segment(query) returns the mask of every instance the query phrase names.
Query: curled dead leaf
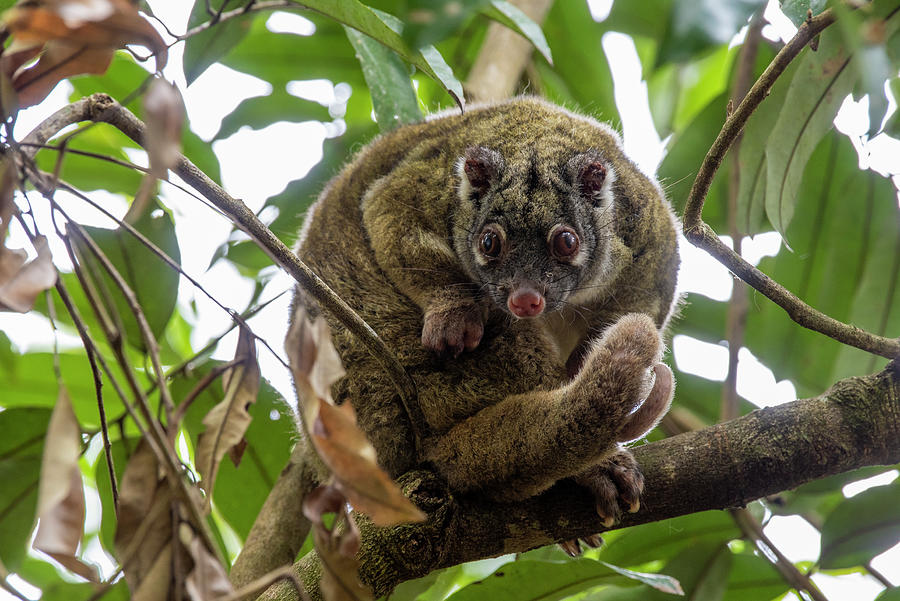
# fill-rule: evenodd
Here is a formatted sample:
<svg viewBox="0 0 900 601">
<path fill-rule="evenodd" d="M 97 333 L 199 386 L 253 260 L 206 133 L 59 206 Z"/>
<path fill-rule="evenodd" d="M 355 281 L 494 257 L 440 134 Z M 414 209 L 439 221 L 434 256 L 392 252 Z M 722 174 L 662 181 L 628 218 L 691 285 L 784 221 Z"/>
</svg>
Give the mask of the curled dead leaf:
<svg viewBox="0 0 900 601">
<path fill-rule="evenodd" d="M 157 70 L 161 70 L 167 61 L 167 46 L 151 24 L 142 17 L 135 6 L 127 0 L 32 0 L 20 3 L 3 14 L 3 23 L 12 36 L 13 42 L 0 59 L 0 71 L 10 78 L 19 98 L 19 107 L 26 107 L 41 102 L 58 82 L 68 76 L 84 73 L 104 73 L 108 67 L 114 50 L 132 44 L 145 46 L 155 55 Z M 37 63 L 26 68 L 28 62 L 39 55 Z"/>
<path fill-rule="evenodd" d="M 83 562 L 76 553 L 83 534 L 85 514 L 85 497 L 78 463 L 81 453 L 81 432 L 66 389 L 61 387 L 48 427 L 42 460 L 38 494 L 37 515 L 40 523 L 32 547 L 49 555 L 73 572 L 96 583 L 99 579 L 96 568 Z"/>
<path fill-rule="evenodd" d="M 313 536 L 315 547 L 323 567 L 323 571 L 320 583 L 320 589 L 323 599 L 330 601 L 370 601 L 374 599 L 373 591 L 360 581 L 358 573 L 359 564 L 354 554 L 358 548 L 359 534 L 351 520 L 350 525 L 352 532 L 337 532 L 328 530 L 322 523 L 313 524 Z M 344 539 L 355 537 L 357 544 L 356 550 L 351 553 Z"/>
<path fill-rule="evenodd" d="M 147 131 L 146 140 L 151 169 L 157 178 L 165 177 L 166 171 L 174 166 L 180 154 L 182 128 L 184 124 L 185 107 L 180 93 L 174 85 L 160 78 L 155 78 L 144 96 L 144 103 Z"/>
<path fill-rule="evenodd" d="M 4 160 L 0 164 L 0 311 L 14 311 L 25 313 L 31 310 L 38 294 L 55 284 L 57 275 L 46 238 L 42 236 L 35 237 L 34 244 L 38 256 L 31 261 L 27 261 L 27 253 L 21 249 L 10 249 L 5 246 L 5 238 L 12 218 L 16 210 L 13 200 L 16 180 L 15 166 Z"/>
<path fill-rule="evenodd" d="M 425 515 L 408 500 L 389 476 L 378 466 L 375 449 L 357 425 L 354 410 L 350 404 L 334 405 L 330 391 L 332 384 L 345 374 L 325 321 L 321 316 L 312 325 L 301 310 L 296 315 L 286 338 L 285 346 L 297 391 L 304 425 L 318 454 L 332 473 L 335 486 L 343 493 L 354 508 L 368 515 L 375 524 L 384 526 L 425 520 Z"/>
<path fill-rule="evenodd" d="M 228 595 L 234 592 L 225 570 L 217 558 L 207 549 L 202 540 L 187 524 L 181 524 L 179 531 L 179 537 L 193 561 L 193 568 L 188 574 L 185 580 L 185 586 L 189 597 L 197 601 L 207 601 Z"/>
<path fill-rule="evenodd" d="M 122 566 L 129 587 L 136 597 L 139 591 L 149 599 L 157 599 L 161 589 L 164 600 L 168 590 L 171 571 L 172 515 L 172 495 L 167 481 L 162 474 L 156 457 L 146 441 L 141 441 L 129 460 L 120 483 L 117 512 L 118 518 L 115 538 L 116 554 Z M 164 555 L 169 559 L 163 560 Z"/>
<path fill-rule="evenodd" d="M 223 374 L 224 399 L 209 411 L 202 421 L 206 428 L 200 435 L 197 442 L 196 459 L 197 468 L 202 477 L 201 486 L 209 495 L 212 491 L 219 466 L 225 454 L 232 451 L 232 460 L 239 463 L 243 438 L 251 419 L 247 408 L 256 401 L 260 383 L 260 373 L 255 350 L 255 337 L 245 326 L 241 326 L 235 358 L 242 361 Z"/>
<path fill-rule="evenodd" d="M 27 253 L 22 250 L 12 250 L 0 245 L 0 311 L 14 311 L 26 314 L 33 306 L 38 294 L 52 287 L 56 282 L 57 274 L 46 238 L 38 235 L 34 240 L 37 257 L 27 262 Z"/>
</svg>

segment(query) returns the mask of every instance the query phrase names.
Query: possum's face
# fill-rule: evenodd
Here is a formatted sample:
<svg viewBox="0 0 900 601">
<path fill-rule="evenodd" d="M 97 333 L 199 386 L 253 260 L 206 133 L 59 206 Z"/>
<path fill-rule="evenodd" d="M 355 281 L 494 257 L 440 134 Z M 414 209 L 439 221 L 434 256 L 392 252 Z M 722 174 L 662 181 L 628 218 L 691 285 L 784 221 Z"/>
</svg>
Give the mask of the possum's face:
<svg viewBox="0 0 900 601">
<path fill-rule="evenodd" d="M 607 242 L 614 231 L 612 185 L 616 177 L 611 164 L 598 151 L 574 152 L 555 151 L 548 155 L 523 149 L 507 159 L 488 147 L 470 147 L 457 163 L 460 203 L 454 222 L 454 245 L 469 275 L 495 303 L 516 318 L 530 318 L 558 310 L 597 282 L 593 279 L 606 257 Z"/>
</svg>

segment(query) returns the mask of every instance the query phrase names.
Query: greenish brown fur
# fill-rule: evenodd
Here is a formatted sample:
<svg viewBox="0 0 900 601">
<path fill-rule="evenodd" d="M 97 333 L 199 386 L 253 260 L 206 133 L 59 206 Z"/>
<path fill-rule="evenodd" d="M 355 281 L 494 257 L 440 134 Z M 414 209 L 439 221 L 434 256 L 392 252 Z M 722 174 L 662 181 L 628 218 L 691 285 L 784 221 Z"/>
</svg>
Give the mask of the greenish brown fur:
<svg viewBox="0 0 900 601">
<path fill-rule="evenodd" d="M 662 353 L 659 335 L 671 312 L 678 261 L 673 215 L 657 184 L 641 173 L 623 153 L 618 136 L 595 122 L 534 99 L 517 99 L 401 128 L 374 140 L 328 185 L 313 208 L 297 254 L 364 318 L 387 343 L 415 381 L 429 436 L 422 442 L 424 456 L 416 456 L 409 420 L 389 379 L 366 349 L 328 315 L 333 339 L 349 374 L 334 386 L 336 400 L 353 402 L 360 424 L 374 444 L 381 464 L 395 477 L 417 465 L 432 464 L 458 492 L 483 491 L 493 497 L 507 500 L 535 495 L 559 479 L 580 473 L 618 449 L 616 434 L 649 390 L 648 371 Z M 614 215 L 603 234 L 611 275 L 578 306 L 535 319 L 519 320 L 481 297 L 455 241 L 453 227 L 463 227 L 456 162 L 472 146 L 484 146 L 500 152 L 507 164 L 505 199 L 523 222 L 545 223 L 561 210 L 546 175 L 580 152 L 597 150 L 615 167 Z M 484 335 L 478 347 L 451 360 L 424 348 L 421 339 L 424 312 L 471 304 L 485 313 Z M 574 353 L 588 356 L 574 381 L 566 375 L 566 360 L 574 345 Z M 295 302 L 314 315 L 320 312 L 314 300 L 298 289 Z M 525 174 L 526 157 L 537 168 Z"/>
</svg>

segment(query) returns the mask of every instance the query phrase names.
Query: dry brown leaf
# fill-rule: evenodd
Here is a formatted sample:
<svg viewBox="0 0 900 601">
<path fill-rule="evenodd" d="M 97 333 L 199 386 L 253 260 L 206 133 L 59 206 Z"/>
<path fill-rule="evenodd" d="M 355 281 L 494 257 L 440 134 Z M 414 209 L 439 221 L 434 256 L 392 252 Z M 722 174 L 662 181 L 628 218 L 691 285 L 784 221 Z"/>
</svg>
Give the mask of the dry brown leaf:
<svg viewBox="0 0 900 601">
<path fill-rule="evenodd" d="M 425 520 L 425 515 L 409 501 L 386 473 L 378 466 L 375 450 L 357 425 L 353 408 L 347 403 L 335 407 L 330 392 L 331 385 L 345 374 L 325 321 L 321 316 L 311 325 L 304 313 L 298 313 L 287 335 L 285 345 L 294 378 L 305 426 L 316 451 L 331 471 L 336 485 L 345 495 L 354 508 L 368 515 L 375 524 L 384 526 Z"/>
<path fill-rule="evenodd" d="M 320 583 L 320 590 L 325 601 L 370 601 L 374 599 L 372 591 L 360 581 L 358 574 L 358 562 L 355 557 L 342 554 L 340 536 L 336 537 L 320 523 L 313 525 L 313 534 L 315 547 L 323 567 L 322 577 Z"/>
<path fill-rule="evenodd" d="M 205 546 L 200 537 L 196 535 L 192 529 L 183 523 L 179 530 L 179 535 L 193 560 L 194 566 L 186 578 L 185 584 L 188 596 L 196 601 L 207 601 L 228 595 L 234 592 L 233 588 L 223 567 L 219 561 Z"/>
<path fill-rule="evenodd" d="M 37 257 L 26 263 L 27 254 L 22 250 L 12 250 L 0 245 L 0 311 L 13 311 L 25 313 L 31 310 L 38 295 L 53 286 L 56 282 L 57 274 L 46 238 L 38 235 L 34 240 Z"/>
<path fill-rule="evenodd" d="M 167 545 L 161 549 L 155 557 L 147 572 L 136 588 L 132 587 L 133 594 L 130 601 L 166 601 L 172 597 L 170 594 L 172 586 L 172 547 Z"/>
<path fill-rule="evenodd" d="M 13 43 L 0 61 L 0 69 L 12 80 L 14 88 L 19 92 L 19 106 L 26 107 L 40 102 L 61 79 L 78 73 L 101 73 L 106 70 L 114 50 L 129 44 L 138 44 L 146 47 L 155 54 L 157 70 L 161 70 L 167 61 L 167 48 L 164 41 L 148 21 L 141 17 L 136 7 L 127 0 L 38 0 L 14 6 L 3 15 L 3 22 L 13 38 Z M 37 65 L 23 69 L 24 64 L 41 52 Z"/>
<path fill-rule="evenodd" d="M 160 178 L 164 177 L 168 169 L 174 166 L 180 154 L 182 128 L 184 123 L 185 107 L 180 93 L 174 85 L 160 78 L 155 78 L 144 96 L 144 105 L 147 130 L 146 145 L 153 174 Z"/>
<path fill-rule="evenodd" d="M 218 468 L 225 454 L 236 446 L 240 449 L 240 445 L 251 419 L 248 409 L 250 405 L 256 401 L 260 382 L 260 373 L 255 350 L 255 339 L 248 328 L 241 326 L 235 358 L 242 359 L 240 363 L 223 374 L 223 387 L 225 391 L 225 398 L 208 413 L 202 421 L 206 428 L 198 438 L 196 454 L 196 466 L 202 477 L 200 485 L 210 495 L 213 488 Z M 239 456 L 232 455 L 232 460 L 240 460 Z"/>
<path fill-rule="evenodd" d="M 346 496 L 351 505 L 357 510 L 369 516 L 374 524 L 381 526 L 423 521 L 426 516 L 404 495 L 396 484 L 376 463 L 374 449 L 356 424 L 355 413 L 350 405 L 332 406 L 320 400 L 319 416 L 313 426 L 311 439 L 320 456 L 332 472 L 336 485 Z"/>
<path fill-rule="evenodd" d="M 147 443 L 142 440 L 127 464 L 119 487 L 117 528 L 115 537 L 116 555 L 121 564 L 127 581 L 136 599 L 139 592 L 147 599 L 159 599 L 156 592 L 165 581 L 162 599 L 166 598 L 171 567 L 169 559 L 160 564 L 163 554 L 171 559 L 172 529 L 171 493 L 167 481 L 161 473 L 156 457 Z"/>
<path fill-rule="evenodd" d="M 74 413 L 68 393 L 62 386 L 48 426 L 42 461 L 37 508 L 39 526 L 32 547 L 49 555 L 73 572 L 91 581 L 98 582 L 98 574 L 95 567 L 87 565 L 76 556 L 77 549 L 83 535 L 85 512 L 85 501 L 80 469 L 78 464 L 81 452 L 81 431 Z"/>
<path fill-rule="evenodd" d="M 9 225 L 16 209 L 13 201 L 16 179 L 15 169 L 11 163 L 2 160 L 0 164 L 0 311 L 14 311 L 25 313 L 31 310 L 38 294 L 55 284 L 57 275 L 46 238 L 39 236 L 34 239 L 34 246 L 37 252 L 37 257 L 28 263 L 26 251 L 19 249 L 10 249 L 5 246 L 5 240 Z"/>
</svg>

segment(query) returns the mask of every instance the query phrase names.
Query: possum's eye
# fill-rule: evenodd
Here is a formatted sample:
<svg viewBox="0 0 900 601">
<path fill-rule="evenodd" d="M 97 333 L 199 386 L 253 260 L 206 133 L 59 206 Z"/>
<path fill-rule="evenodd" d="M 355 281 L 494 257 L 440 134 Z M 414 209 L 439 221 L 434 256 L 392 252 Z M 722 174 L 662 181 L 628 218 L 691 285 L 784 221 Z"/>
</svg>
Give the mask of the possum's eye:
<svg viewBox="0 0 900 601">
<path fill-rule="evenodd" d="M 558 259 L 565 260 L 569 259 L 576 255 L 580 246 L 580 241 L 576 232 L 570 228 L 565 226 L 558 226 L 551 234 L 549 241 L 550 252 Z"/>
<path fill-rule="evenodd" d="M 500 256 L 503 244 L 502 235 L 499 231 L 492 227 L 487 227 L 481 232 L 479 243 L 479 247 L 482 254 L 486 257 L 494 259 Z"/>
</svg>

